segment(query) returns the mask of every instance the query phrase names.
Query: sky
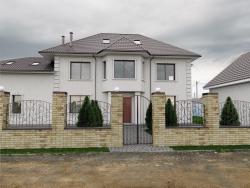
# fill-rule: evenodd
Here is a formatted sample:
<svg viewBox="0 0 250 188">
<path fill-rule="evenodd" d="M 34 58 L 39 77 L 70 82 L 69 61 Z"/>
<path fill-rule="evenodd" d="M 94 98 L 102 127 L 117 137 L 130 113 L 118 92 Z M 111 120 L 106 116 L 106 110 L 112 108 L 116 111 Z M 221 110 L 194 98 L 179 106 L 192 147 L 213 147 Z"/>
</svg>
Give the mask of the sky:
<svg viewBox="0 0 250 188">
<path fill-rule="evenodd" d="M 65 42 L 69 42 L 69 32 L 74 32 L 74 40 L 79 39 L 100 33 L 114 33 L 141 34 L 161 41 L 202 55 L 202 57 L 192 62 L 192 96 L 195 92 L 195 82 L 198 81 L 198 97 L 202 97 L 202 93 L 207 93 L 209 90 L 203 90 L 203 86 L 229 65 L 239 56 L 250 51 L 250 0 L 177 0 L 119 0 L 59 0 L 21 0 L 23 1 L 11 0 L 6 1 L 0 0 L 0 60 L 24 57 L 39 57 L 38 51 L 61 44 L 61 36 L 65 34 Z"/>
</svg>

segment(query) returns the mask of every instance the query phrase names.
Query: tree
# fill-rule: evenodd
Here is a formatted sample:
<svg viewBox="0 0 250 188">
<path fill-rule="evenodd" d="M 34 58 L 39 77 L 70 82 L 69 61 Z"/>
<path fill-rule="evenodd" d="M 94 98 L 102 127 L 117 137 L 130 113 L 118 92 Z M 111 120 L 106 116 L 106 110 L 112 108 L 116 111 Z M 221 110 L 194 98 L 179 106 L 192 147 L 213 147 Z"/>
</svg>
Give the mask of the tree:
<svg viewBox="0 0 250 188">
<path fill-rule="evenodd" d="M 148 108 L 147 108 L 145 121 L 148 128 L 148 129 L 152 130 L 152 102 L 150 101 Z"/>
<path fill-rule="evenodd" d="M 165 121 L 167 126 L 178 126 L 177 119 L 176 111 L 175 110 L 173 105 L 172 104 L 170 99 L 168 99 L 166 104 L 165 105 Z"/>
<path fill-rule="evenodd" d="M 88 97 L 85 97 L 84 101 L 81 108 L 79 112 L 77 126 L 81 126 L 94 127 L 98 127 L 102 126 L 103 120 L 103 119 L 102 115 L 101 110 L 98 105 L 98 102 L 94 100 L 91 100 L 91 103 Z"/>
<path fill-rule="evenodd" d="M 238 126 L 240 125 L 239 116 L 237 110 L 234 105 L 230 97 L 228 96 L 223 107 L 221 114 L 221 118 L 220 125 L 233 125 Z"/>
</svg>

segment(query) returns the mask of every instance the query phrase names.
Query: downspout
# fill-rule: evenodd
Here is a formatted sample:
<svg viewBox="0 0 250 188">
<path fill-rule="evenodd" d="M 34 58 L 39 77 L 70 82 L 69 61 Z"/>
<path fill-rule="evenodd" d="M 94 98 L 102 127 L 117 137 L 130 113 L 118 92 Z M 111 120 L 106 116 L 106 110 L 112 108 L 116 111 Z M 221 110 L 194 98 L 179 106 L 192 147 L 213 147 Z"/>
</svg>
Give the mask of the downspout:
<svg viewBox="0 0 250 188">
<path fill-rule="evenodd" d="M 153 56 L 150 60 L 150 101 L 151 99 L 151 94 L 152 96 L 151 91 L 151 81 L 152 83 L 151 76 L 151 60 L 155 57 Z"/>
<path fill-rule="evenodd" d="M 95 59 L 95 101 L 96 99 L 96 58 L 93 54 L 93 56 Z"/>
</svg>

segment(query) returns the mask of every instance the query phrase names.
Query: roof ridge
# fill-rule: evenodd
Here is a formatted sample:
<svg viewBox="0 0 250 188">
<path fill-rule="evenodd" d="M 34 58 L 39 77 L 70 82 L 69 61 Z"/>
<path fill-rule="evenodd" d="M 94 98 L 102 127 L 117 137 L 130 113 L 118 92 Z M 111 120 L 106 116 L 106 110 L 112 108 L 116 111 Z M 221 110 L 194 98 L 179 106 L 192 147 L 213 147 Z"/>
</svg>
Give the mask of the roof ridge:
<svg viewBox="0 0 250 188">
<path fill-rule="evenodd" d="M 47 59 L 43 57 L 21 57 L 19 58 L 14 58 L 10 59 L 0 60 L 0 63 L 2 61 L 15 60 L 19 59 L 32 58 L 40 58 Z"/>
</svg>

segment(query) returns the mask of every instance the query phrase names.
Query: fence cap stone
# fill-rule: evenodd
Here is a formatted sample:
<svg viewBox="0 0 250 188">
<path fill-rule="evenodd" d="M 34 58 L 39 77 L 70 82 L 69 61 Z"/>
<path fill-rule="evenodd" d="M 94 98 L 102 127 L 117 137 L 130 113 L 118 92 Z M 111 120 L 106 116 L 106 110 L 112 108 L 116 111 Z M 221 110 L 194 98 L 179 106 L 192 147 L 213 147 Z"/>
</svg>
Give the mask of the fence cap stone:
<svg viewBox="0 0 250 188">
<path fill-rule="evenodd" d="M 4 92 L 4 87 L 2 86 L 0 86 L 0 92 Z"/>
</svg>

